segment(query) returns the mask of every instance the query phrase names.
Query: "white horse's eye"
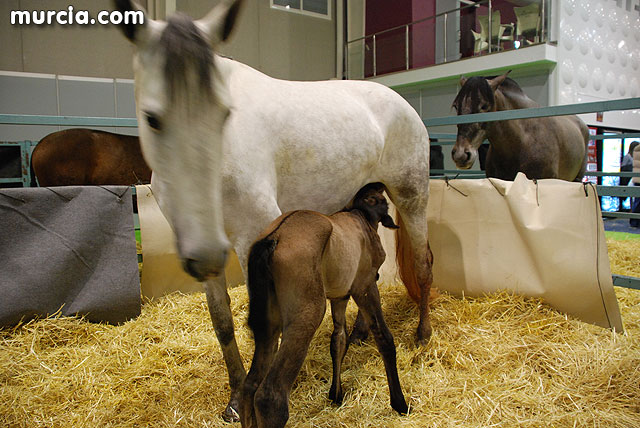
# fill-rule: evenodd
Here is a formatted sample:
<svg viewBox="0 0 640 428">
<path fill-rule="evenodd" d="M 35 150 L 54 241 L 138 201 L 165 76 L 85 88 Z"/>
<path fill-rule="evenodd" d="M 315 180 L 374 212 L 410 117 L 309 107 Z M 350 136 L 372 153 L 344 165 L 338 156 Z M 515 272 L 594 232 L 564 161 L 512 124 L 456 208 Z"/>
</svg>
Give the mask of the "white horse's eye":
<svg viewBox="0 0 640 428">
<path fill-rule="evenodd" d="M 148 124 L 153 130 L 157 131 L 161 131 L 162 127 L 160 119 L 155 114 L 151 113 L 145 112 L 145 117 Z"/>
</svg>

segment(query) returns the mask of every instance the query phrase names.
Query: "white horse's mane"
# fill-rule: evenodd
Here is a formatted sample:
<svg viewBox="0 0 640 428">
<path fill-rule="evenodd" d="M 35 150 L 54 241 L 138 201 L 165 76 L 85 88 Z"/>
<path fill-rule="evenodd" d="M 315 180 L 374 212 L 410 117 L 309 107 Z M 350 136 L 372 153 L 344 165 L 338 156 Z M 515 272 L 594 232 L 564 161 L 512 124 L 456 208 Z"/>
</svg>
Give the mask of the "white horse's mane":
<svg viewBox="0 0 640 428">
<path fill-rule="evenodd" d="M 214 65 L 214 56 L 209 43 L 190 17 L 184 14 L 180 13 L 170 16 L 160 38 L 159 47 L 164 53 L 165 57 L 164 70 L 164 76 L 168 85 L 169 94 L 172 101 L 178 94 L 200 94 L 206 96 L 212 96 L 212 73 Z M 190 80 L 188 74 L 190 69 L 195 71 L 197 78 L 197 88 L 185 87 Z"/>
</svg>

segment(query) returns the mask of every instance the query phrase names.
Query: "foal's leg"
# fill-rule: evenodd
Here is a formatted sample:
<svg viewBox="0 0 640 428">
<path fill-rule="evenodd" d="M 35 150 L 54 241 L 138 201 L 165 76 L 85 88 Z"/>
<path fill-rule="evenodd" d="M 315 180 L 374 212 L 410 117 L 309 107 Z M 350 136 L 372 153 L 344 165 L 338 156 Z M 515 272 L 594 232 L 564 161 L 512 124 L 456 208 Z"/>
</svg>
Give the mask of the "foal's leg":
<svg viewBox="0 0 640 428">
<path fill-rule="evenodd" d="M 351 344 L 361 344 L 367 339 L 369 331 L 369 327 L 364 318 L 360 310 L 358 310 L 356 319 L 353 326 L 351 333 L 349 336 L 348 343 Z"/>
<path fill-rule="evenodd" d="M 214 329 L 221 347 L 228 372 L 231 392 L 230 400 L 222 416 L 225 421 L 239 421 L 239 404 L 241 389 L 245 376 L 245 371 L 235 338 L 234 331 L 233 319 L 230 307 L 230 299 L 227 291 L 225 274 L 223 274 L 213 279 L 209 280 L 204 283 L 208 306 Z"/>
<path fill-rule="evenodd" d="M 400 385 L 396 361 L 396 350 L 393 337 L 384 320 L 381 308 L 379 292 L 374 280 L 372 282 L 362 293 L 354 294 L 353 297 L 362 313 L 369 325 L 379 351 L 383 359 L 390 392 L 390 399 L 392 408 L 401 414 L 405 414 L 409 411 Z"/>
<path fill-rule="evenodd" d="M 254 399 L 256 391 L 264 379 L 268 371 L 277 349 L 278 341 L 280 334 L 281 326 L 279 316 L 275 319 L 277 315 L 272 311 L 272 315 L 269 320 L 269 324 L 266 329 L 268 335 L 262 336 L 255 336 L 255 349 L 251 367 L 247 375 L 243 386 L 241 408 L 241 419 L 243 428 L 254 428 L 258 427 L 254 406 Z"/>
<path fill-rule="evenodd" d="M 279 428 L 284 427 L 289 417 L 288 405 L 290 390 L 302 366 L 312 339 L 323 318 L 326 305 L 324 295 L 320 298 L 303 302 L 305 304 L 299 306 L 287 304 L 280 302 L 284 327 L 281 343 L 267 375 L 256 392 L 254 402 L 258 427 L 263 428 Z"/>
<path fill-rule="evenodd" d="M 329 393 L 329 397 L 335 404 L 342 404 L 343 394 L 341 383 L 341 365 L 348 348 L 347 338 L 346 317 L 346 310 L 349 299 L 349 296 L 341 300 L 331 300 L 331 310 L 334 328 L 331 338 L 330 350 L 332 358 L 333 368 L 333 378 Z"/>
</svg>

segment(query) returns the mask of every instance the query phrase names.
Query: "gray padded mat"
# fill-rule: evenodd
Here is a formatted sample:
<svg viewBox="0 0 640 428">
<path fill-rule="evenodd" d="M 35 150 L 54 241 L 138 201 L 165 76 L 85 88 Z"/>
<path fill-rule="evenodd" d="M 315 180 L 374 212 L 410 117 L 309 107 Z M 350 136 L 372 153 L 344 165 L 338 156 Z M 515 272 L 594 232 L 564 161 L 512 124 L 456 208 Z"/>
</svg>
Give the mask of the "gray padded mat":
<svg viewBox="0 0 640 428">
<path fill-rule="evenodd" d="M 131 190 L 125 186 L 70 186 L 66 187 L 0 189 L 0 325 L 13 325 L 24 319 L 53 314 L 60 310 L 63 315 L 81 315 L 92 321 L 120 323 L 139 315 L 141 307 L 140 287 L 133 222 Z"/>
</svg>

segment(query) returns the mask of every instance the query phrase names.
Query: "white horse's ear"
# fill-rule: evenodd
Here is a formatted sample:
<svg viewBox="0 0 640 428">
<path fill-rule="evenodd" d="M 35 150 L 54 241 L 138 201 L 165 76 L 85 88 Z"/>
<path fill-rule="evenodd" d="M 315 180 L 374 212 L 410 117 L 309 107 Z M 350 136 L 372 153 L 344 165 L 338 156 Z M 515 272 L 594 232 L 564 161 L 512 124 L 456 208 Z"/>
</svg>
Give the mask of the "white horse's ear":
<svg viewBox="0 0 640 428">
<path fill-rule="evenodd" d="M 130 21 L 125 24 L 126 20 L 123 20 L 123 24 L 119 25 L 122 31 L 127 38 L 136 45 L 148 39 L 149 27 L 150 27 L 149 22 L 153 20 L 148 18 L 148 14 L 144 8 L 132 0 L 114 0 L 115 9 L 124 15 L 136 14 L 136 22 Z"/>
<path fill-rule="evenodd" d="M 465 76 L 461 75 L 460 78 L 459 83 L 461 87 L 465 85 L 467 81 L 467 78 Z"/>
<path fill-rule="evenodd" d="M 492 90 L 495 91 L 504 81 L 507 77 L 511 70 L 510 70 L 505 73 L 490 80 L 488 80 L 488 82 Z"/>
<path fill-rule="evenodd" d="M 243 0 L 221 0 L 206 16 L 195 22 L 207 36 L 212 45 L 225 41 L 229 36 L 235 24 Z"/>
</svg>

